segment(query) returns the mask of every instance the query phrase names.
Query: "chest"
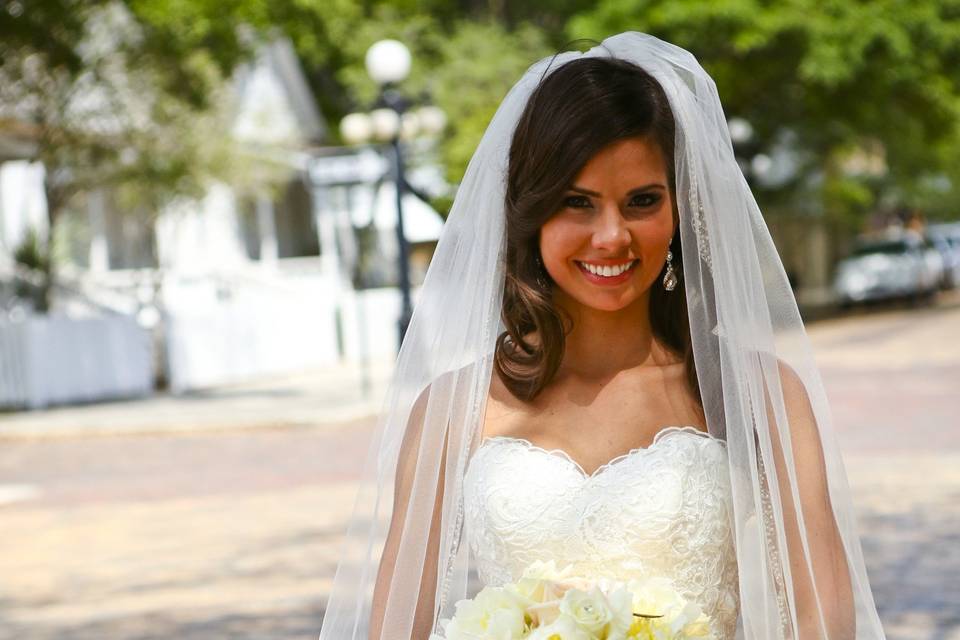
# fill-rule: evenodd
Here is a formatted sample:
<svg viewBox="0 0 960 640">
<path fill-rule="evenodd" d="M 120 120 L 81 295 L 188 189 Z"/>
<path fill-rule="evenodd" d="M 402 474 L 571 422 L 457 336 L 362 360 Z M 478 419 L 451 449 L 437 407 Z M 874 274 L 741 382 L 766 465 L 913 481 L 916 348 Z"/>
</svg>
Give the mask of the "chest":
<svg viewBox="0 0 960 640">
<path fill-rule="evenodd" d="M 533 403 L 519 402 L 508 394 L 498 393 L 494 384 L 485 412 L 481 438 L 508 437 L 527 441 L 545 449 L 555 449 L 564 451 L 590 473 L 631 450 L 648 447 L 664 427 L 671 425 L 695 425 L 704 430 L 704 418 L 682 380 L 656 373 L 632 374 L 627 372 L 611 381 L 593 383 L 589 382 L 560 380 L 547 387 Z"/>
<path fill-rule="evenodd" d="M 553 558 L 594 565 L 600 559 L 613 572 L 633 567 L 638 573 L 661 572 L 680 564 L 696 562 L 700 554 L 716 554 L 717 544 L 729 541 L 729 487 L 725 443 L 695 429 L 671 427 L 660 432 L 651 447 L 636 449 L 587 474 L 562 451 L 545 450 L 520 439 L 490 438 L 472 456 L 465 478 L 464 494 L 467 525 L 475 551 L 513 576 L 532 560 Z"/>
<path fill-rule="evenodd" d="M 622 580 L 664 577 L 685 597 L 699 604 L 716 622 L 717 637 L 732 638 L 738 611 L 738 580 L 731 516 L 733 511 L 725 443 L 694 428 L 672 427 L 661 430 L 649 448 L 634 450 L 587 475 L 560 451 L 544 450 L 522 440 L 503 437 L 488 438 L 471 456 L 464 478 L 465 533 L 481 580 L 486 586 L 516 581 L 533 562 L 555 562 L 557 567 L 569 566 L 575 575 Z"/>
</svg>

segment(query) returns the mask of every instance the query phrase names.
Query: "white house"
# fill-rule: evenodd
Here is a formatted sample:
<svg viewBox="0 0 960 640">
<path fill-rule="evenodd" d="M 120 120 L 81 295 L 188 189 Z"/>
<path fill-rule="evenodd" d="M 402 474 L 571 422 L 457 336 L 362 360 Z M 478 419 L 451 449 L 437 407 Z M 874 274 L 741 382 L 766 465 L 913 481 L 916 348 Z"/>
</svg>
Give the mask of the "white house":
<svg viewBox="0 0 960 640">
<path fill-rule="evenodd" d="M 400 304 L 396 281 L 395 185 L 390 178 L 390 166 L 375 149 L 350 150 L 324 147 L 328 126 L 317 109 L 290 43 L 283 38 L 264 47 L 254 61 L 235 74 L 237 106 L 232 135 L 268 160 L 289 167 L 289 172 L 275 190 L 253 190 L 247 185 L 212 184 L 202 201 L 168 207 L 148 226 L 123 212 L 108 190 L 83 194 L 63 222 L 65 264 L 61 266 L 52 315 L 73 318 L 109 315 L 126 319 L 122 332 L 139 331 L 155 372 L 176 392 L 262 376 L 333 365 L 346 360 L 394 359 L 398 345 L 396 325 Z M 0 129 L 0 274 L 10 279 L 14 252 L 30 227 L 47 234 L 42 166 L 30 162 L 29 145 Z M 405 233 L 413 248 L 412 282 L 419 283 L 443 223 L 440 215 L 411 194 L 404 195 Z M 23 401 L 24 389 L 5 398 L 1 388 L 18 373 L 0 368 L 0 404 L 28 406 L 145 392 L 142 383 L 135 390 L 82 388 L 38 395 L 49 400 Z M 428 167 L 409 171 L 410 179 L 442 184 L 437 171 Z M 100 354 L 103 372 L 112 368 L 108 360 L 129 357 L 118 352 Z M 9 317 L 0 326 L 8 344 L 16 344 Z M 367 246 L 371 260 L 359 261 L 361 239 Z M 339 179 L 329 179 L 336 166 L 349 168 Z M 366 163 L 366 170 L 358 173 L 348 167 Z M 41 350 L 43 358 L 68 357 Z"/>
</svg>

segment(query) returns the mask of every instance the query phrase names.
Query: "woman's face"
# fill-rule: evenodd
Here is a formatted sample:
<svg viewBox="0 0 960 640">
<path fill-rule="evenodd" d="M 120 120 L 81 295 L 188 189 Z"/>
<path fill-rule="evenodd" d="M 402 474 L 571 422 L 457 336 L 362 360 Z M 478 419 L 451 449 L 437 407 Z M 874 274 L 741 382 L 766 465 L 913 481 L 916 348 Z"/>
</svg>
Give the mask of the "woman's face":
<svg viewBox="0 0 960 640">
<path fill-rule="evenodd" d="M 586 306 L 600 310 L 614 311 L 627 307 L 647 294 L 654 280 L 661 273 L 675 228 L 673 206 L 663 154 L 656 142 L 646 137 L 620 139 L 601 150 L 587 162 L 569 187 L 560 209 L 541 226 L 539 244 L 545 268 L 563 294 Z"/>
</svg>

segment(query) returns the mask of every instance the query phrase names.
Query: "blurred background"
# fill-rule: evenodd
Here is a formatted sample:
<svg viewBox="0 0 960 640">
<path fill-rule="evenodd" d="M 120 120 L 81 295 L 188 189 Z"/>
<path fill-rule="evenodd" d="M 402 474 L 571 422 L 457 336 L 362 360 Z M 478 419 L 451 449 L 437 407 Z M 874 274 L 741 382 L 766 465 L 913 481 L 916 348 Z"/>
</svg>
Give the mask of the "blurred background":
<svg viewBox="0 0 960 640">
<path fill-rule="evenodd" d="M 467 162 L 503 95 L 535 59 L 625 30 L 646 31 L 691 50 L 717 81 L 737 155 L 784 261 L 818 356 L 854 496 L 868 569 L 889 639 L 960 639 L 960 34 L 960 9 L 954 1 L 554 0 L 4 0 L 0 6 L 0 640 L 287 639 L 317 637 L 356 488 L 357 475 L 409 314 Z"/>
</svg>

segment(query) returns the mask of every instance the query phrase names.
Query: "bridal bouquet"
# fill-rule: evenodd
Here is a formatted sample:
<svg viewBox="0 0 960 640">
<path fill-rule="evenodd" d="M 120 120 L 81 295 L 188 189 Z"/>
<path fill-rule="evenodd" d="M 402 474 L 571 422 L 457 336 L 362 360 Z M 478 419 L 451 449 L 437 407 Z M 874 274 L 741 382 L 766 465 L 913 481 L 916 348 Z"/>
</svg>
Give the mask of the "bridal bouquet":
<svg viewBox="0 0 960 640">
<path fill-rule="evenodd" d="M 433 634 L 429 640 L 661 640 L 712 639 L 711 620 L 699 607 L 680 596 L 666 577 L 623 582 L 602 578 L 595 580 L 573 575 L 570 565 L 559 571 L 553 561 L 539 562 L 529 565 L 519 580 L 499 587 L 485 587 L 474 598 L 457 601 L 453 619 L 441 619 L 444 635 Z"/>
</svg>

